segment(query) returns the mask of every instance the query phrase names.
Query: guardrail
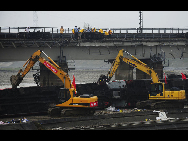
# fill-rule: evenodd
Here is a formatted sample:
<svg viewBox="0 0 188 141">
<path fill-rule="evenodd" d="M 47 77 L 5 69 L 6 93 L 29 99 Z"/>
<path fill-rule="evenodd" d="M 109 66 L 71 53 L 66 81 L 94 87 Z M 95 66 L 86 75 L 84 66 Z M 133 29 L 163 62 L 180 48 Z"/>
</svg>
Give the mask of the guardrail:
<svg viewBox="0 0 188 141">
<path fill-rule="evenodd" d="M 184 33 L 188 32 L 188 28 L 101 28 L 105 31 L 108 31 L 109 29 L 112 30 L 112 33 Z M 30 27 L 30 32 L 36 32 L 40 30 L 40 32 L 47 32 L 45 31 L 52 33 L 60 33 L 60 26 L 59 28 L 55 27 Z M 0 34 L 1 32 L 4 33 L 15 33 L 24 32 L 26 27 L 0 27 Z M 74 28 L 65 28 L 64 31 L 64 33 L 72 33 L 72 29 Z M 98 30 L 100 29 L 96 28 L 97 31 L 100 31 Z M 13 30 L 14 30 L 14 32 L 10 32 Z"/>
<path fill-rule="evenodd" d="M 99 39 L 108 38 L 123 38 L 125 39 L 130 38 L 134 39 L 137 38 L 143 39 L 156 38 L 188 38 L 188 28 L 142 28 L 143 29 L 137 28 L 109 28 L 111 29 L 113 34 L 109 37 L 108 36 L 104 36 L 104 34 L 101 34 L 101 38 L 100 36 Z M 26 39 L 36 39 L 40 38 L 45 39 L 51 39 L 60 38 L 60 36 L 59 29 L 56 27 L 31 27 L 30 29 L 30 33 L 25 32 L 25 27 L 8 27 L 8 32 L 0 32 L 0 39 L 11 39 L 15 38 Z M 72 29 L 66 28 L 65 30 L 64 28 L 63 38 L 74 38 L 73 34 L 72 33 Z M 102 27 L 103 31 L 107 31 L 110 29 L 108 28 L 103 28 Z M 95 34 L 93 33 L 89 33 L 87 32 L 83 34 Z M 17 31 L 15 32 L 11 32 L 12 30 Z M 98 31 L 99 31 L 99 29 L 95 29 Z M 97 32 L 96 34 L 98 35 L 99 33 Z M 83 36 L 82 39 L 84 39 Z M 96 38 L 91 38 L 94 39 Z"/>
</svg>

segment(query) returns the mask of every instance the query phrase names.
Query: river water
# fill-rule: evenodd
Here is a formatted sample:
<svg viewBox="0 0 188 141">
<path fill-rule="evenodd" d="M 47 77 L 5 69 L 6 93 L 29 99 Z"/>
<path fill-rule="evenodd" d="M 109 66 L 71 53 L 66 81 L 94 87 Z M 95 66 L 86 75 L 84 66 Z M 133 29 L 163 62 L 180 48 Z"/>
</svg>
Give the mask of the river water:
<svg viewBox="0 0 188 141">
<path fill-rule="evenodd" d="M 93 61 L 89 60 L 85 61 L 79 61 L 75 60 L 75 65 L 74 63 L 75 70 L 70 70 L 68 73 L 71 80 L 72 82 L 73 78 L 73 74 L 75 77 L 76 83 L 90 83 L 97 82 L 98 79 L 101 74 L 103 74 L 107 75 L 109 69 L 111 65 L 109 62 L 109 64 L 105 62 L 102 60 L 97 60 Z M 26 61 L 22 61 L 18 62 L 0 62 L 0 89 L 8 88 L 12 88 L 11 87 L 10 79 L 11 75 L 16 75 L 19 69 L 23 67 L 22 66 L 25 62 Z M 163 69 L 166 74 L 170 74 L 174 73 L 178 75 L 181 75 L 181 72 L 185 74 L 188 74 L 188 69 L 187 64 L 188 62 L 185 58 L 185 60 L 174 61 L 174 60 L 169 62 L 172 62 L 169 67 L 164 67 L 164 69 Z M 22 82 L 18 87 L 22 87 L 37 86 L 34 81 L 33 74 L 34 74 L 38 71 L 34 70 L 31 70 L 24 78 Z M 134 69 L 133 72 L 133 79 L 136 79 L 136 69 Z M 115 75 L 114 77 L 110 80 L 114 80 L 115 79 Z"/>
<path fill-rule="evenodd" d="M 107 74 L 107 70 L 72 70 L 68 72 L 69 76 L 72 82 L 74 74 L 75 78 L 76 83 L 88 83 L 97 82 L 98 78 L 99 78 L 100 74 Z M 12 88 L 11 87 L 10 79 L 11 75 L 16 75 L 18 71 L 12 71 L 0 70 L 0 89 L 8 88 Z M 34 74 L 38 71 L 30 71 L 24 78 L 22 82 L 17 88 L 22 87 L 37 86 L 34 81 L 33 74 Z"/>
</svg>

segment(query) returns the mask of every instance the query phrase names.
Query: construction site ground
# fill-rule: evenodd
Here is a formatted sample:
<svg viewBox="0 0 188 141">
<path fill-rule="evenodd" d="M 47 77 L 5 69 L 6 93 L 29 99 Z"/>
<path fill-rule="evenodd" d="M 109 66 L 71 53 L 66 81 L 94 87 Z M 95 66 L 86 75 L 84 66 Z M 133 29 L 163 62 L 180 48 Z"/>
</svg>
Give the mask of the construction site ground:
<svg viewBox="0 0 188 141">
<path fill-rule="evenodd" d="M 112 129 L 121 130 L 129 130 L 136 129 L 140 130 L 144 129 L 148 130 L 153 129 L 153 130 L 174 129 L 188 129 L 188 108 L 185 108 L 181 110 L 170 110 L 166 111 L 168 117 L 174 118 L 173 120 L 169 120 L 165 121 L 156 120 L 156 117 L 158 117 L 158 113 L 154 112 L 151 110 L 130 109 L 126 109 L 121 112 L 115 112 L 103 110 L 97 110 L 93 116 L 88 116 L 66 117 L 50 117 L 47 115 L 42 115 L 28 116 L 22 117 L 24 116 L 10 117 L 12 116 L 6 117 L 1 117 L 0 119 L 3 123 L 5 123 L 0 125 L 0 130 L 114 130 Z M 20 120 L 23 118 L 27 119 L 27 122 L 24 123 Z M 14 118 L 15 123 L 10 123 L 12 122 Z"/>
</svg>

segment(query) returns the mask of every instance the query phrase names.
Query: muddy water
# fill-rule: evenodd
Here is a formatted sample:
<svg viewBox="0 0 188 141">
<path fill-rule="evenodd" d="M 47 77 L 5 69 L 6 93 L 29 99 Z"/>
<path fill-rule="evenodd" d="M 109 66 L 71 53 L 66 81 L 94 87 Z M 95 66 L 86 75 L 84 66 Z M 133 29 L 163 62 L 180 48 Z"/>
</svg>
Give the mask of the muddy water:
<svg viewBox="0 0 188 141">
<path fill-rule="evenodd" d="M 76 83 L 90 83 L 97 82 L 98 79 L 101 74 L 107 74 L 107 70 L 72 70 L 68 72 L 69 76 L 72 82 L 73 78 L 73 74 L 75 77 Z M 8 88 L 12 88 L 11 87 L 10 79 L 11 75 L 16 75 L 17 73 L 17 71 L 10 71 L 0 70 L 0 89 Z M 22 82 L 17 88 L 22 87 L 37 86 L 34 81 L 33 74 L 37 73 L 35 72 L 37 71 L 30 71 L 24 78 Z"/>
<path fill-rule="evenodd" d="M 76 82 L 77 83 L 90 83 L 97 82 L 98 79 L 101 74 L 105 74 L 106 75 L 108 71 L 107 69 L 103 70 L 98 69 L 94 70 L 93 69 L 91 70 L 86 69 L 84 70 L 78 69 L 76 70 L 70 70 L 68 73 L 71 80 L 72 82 L 73 78 L 73 74 L 75 76 Z M 8 88 L 12 88 L 11 87 L 10 79 L 11 75 L 16 75 L 18 71 L 2 70 L 0 70 L 0 89 Z M 37 71 L 30 71 L 24 78 L 22 82 L 17 88 L 22 87 L 37 86 L 34 81 L 33 76 Z M 166 69 L 163 71 L 167 74 L 171 74 L 174 73 L 178 75 L 181 75 L 181 72 L 185 74 L 188 74 L 188 70 L 186 69 L 182 69 L 174 68 L 176 69 L 171 68 L 173 69 Z M 136 79 L 135 73 L 136 75 L 136 71 L 134 68 L 133 73 L 133 79 Z M 114 80 L 115 79 L 115 75 L 114 77 L 110 80 Z"/>
</svg>

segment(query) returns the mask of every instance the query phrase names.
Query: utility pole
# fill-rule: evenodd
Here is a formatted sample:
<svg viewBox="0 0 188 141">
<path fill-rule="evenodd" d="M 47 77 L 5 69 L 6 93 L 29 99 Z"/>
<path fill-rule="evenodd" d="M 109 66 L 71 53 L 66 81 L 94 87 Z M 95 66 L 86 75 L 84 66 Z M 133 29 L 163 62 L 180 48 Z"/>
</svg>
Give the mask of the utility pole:
<svg viewBox="0 0 188 141">
<path fill-rule="evenodd" d="M 139 11 L 139 33 L 142 33 L 143 25 L 143 12 L 141 11 Z"/>
<path fill-rule="evenodd" d="M 36 27 L 38 26 L 38 18 L 37 11 L 33 11 L 33 26 Z"/>
</svg>

